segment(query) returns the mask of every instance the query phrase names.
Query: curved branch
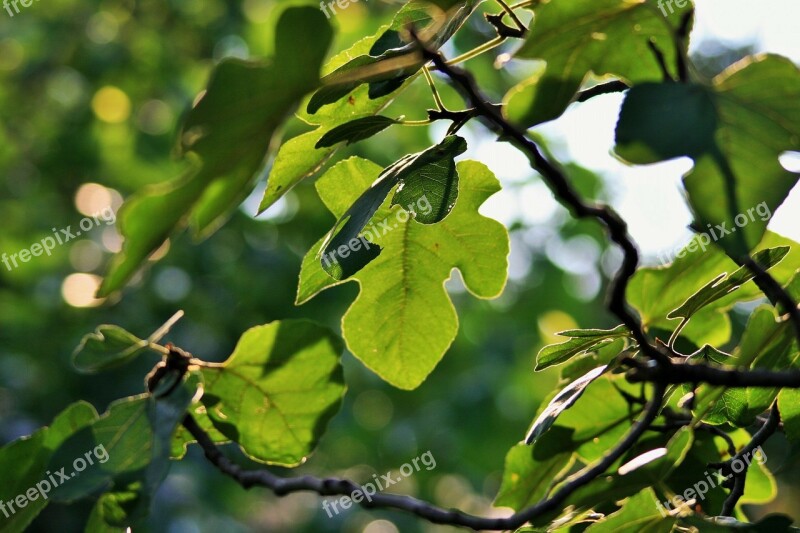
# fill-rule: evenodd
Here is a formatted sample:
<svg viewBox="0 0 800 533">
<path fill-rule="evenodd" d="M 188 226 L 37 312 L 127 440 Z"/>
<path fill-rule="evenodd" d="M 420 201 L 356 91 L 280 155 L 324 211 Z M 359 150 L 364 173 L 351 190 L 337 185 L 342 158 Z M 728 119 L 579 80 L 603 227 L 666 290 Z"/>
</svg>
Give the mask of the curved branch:
<svg viewBox="0 0 800 533">
<path fill-rule="evenodd" d="M 639 319 L 626 302 L 627 287 L 639 264 L 639 252 L 628 232 L 627 225 L 611 207 L 603 205 L 591 205 L 584 202 L 570 183 L 563 171 L 544 157 L 536 144 L 522 131 L 504 119 L 495 106 L 482 95 L 471 75 L 467 72 L 451 65 L 437 52 L 427 49 L 421 41 L 417 39 L 423 57 L 433 63 L 437 70 L 448 76 L 455 87 L 484 120 L 491 129 L 500 134 L 503 139 L 512 143 L 527 156 L 532 167 L 539 172 L 558 201 L 569 209 L 575 218 L 595 218 L 604 225 L 610 237 L 623 251 L 623 264 L 612 282 L 609 292 L 608 308 L 628 327 L 644 353 L 652 359 L 663 362 L 668 360 L 668 355 L 649 342 Z M 415 36 L 412 28 L 411 35 Z"/>
<path fill-rule="evenodd" d="M 721 466 L 725 472 L 731 470 L 731 466 L 734 462 L 738 461 L 745 466 L 742 472 L 736 473 L 735 470 L 730 471 L 734 477 L 733 486 L 730 493 L 724 502 L 721 514 L 723 516 L 732 516 L 736 505 L 740 499 L 744 494 L 747 474 L 751 463 L 750 456 L 755 450 L 766 442 L 777 430 L 780 424 L 780 415 L 778 410 L 777 403 L 773 403 L 768 419 L 764 424 L 752 437 L 751 441 L 738 453 Z"/>
<path fill-rule="evenodd" d="M 596 463 L 571 476 L 555 494 L 526 509 L 505 518 L 490 518 L 477 516 L 453 509 L 445 509 L 410 496 L 382 493 L 371 494 L 371 500 L 359 502 L 365 508 L 386 508 L 408 512 L 433 523 L 466 527 L 476 530 L 514 530 L 545 513 L 556 510 L 577 490 L 589 483 L 605 472 L 634 445 L 657 417 L 663 404 L 665 389 L 663 384 L 657 383 L 654 387 L 654 394 L 640 419 L 634 424 L 625 437 L 609 453 Z M 197 423 L 192 416 L 187 414 L 182 424 L 196 440 L 210 462 L 221 472 L 234 480 L 246 489 L 256 486 L 268 488 L 280 497 L 294 492 L 309 491 L 324 496 L 349 496 L 362 490 L 360 485 L 350 480 L 339 478 L 320 478 L 309 476 L 282 478 L 265 469 L 257 470 L 244 470 L 225 456 L 209 436 Z"/>
</svg>

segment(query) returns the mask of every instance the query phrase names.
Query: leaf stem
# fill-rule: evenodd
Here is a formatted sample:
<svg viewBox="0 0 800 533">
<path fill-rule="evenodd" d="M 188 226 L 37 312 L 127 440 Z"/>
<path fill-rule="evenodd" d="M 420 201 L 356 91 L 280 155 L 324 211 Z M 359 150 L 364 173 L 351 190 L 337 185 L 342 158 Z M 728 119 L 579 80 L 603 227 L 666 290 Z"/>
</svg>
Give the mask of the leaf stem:
<svg viewBox="0 0 800 533">
<path fill-rule="evenodd" d="M 435 104 L 440 111 L 447 111 L 436 86 L 433 78 L 431 74 L 427 65 L 424 65 L 422 70 L 426 80 L 431 90 Z"/>
<path fill-rule="evenodd" d="M 506 37 L 497 36 L 491 40 L 463 54 L 451 59 L 446 64 L 450 66 L 460 64 L 491 50 L 502 44 L 506 39 Z"/>
</svg>

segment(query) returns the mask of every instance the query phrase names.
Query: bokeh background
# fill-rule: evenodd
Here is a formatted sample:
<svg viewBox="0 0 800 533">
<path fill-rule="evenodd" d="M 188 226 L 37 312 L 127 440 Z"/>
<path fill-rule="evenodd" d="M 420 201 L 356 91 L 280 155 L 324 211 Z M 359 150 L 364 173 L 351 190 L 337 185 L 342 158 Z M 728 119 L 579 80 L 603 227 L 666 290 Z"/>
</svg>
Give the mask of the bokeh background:
<svg viewBox="0 0 800 533">
<path fill-rule="evenodd" d="M 173 157 L 177 127 L 216 63 L 226 57 L 257 58 L 271 54 L 273 21 L 288 2 L 269 0 L 139 0 L 41 0 L 12 17 L 0 10 L 0 252 L 13 253 L 110 205 L 116 210 L 124 198 L 144 185 L 176 177 L 183 165 Z M 457 341 L 430 378 L 415 392 L 392 390 L 347 353 L 344 359 L 349 390 L 344 404 L 314 456 L 298 471 L 347 476 L 368 481 L 430 450 L 438 465 L 415 474 L 394 489 L 477 513 L 492 513 L 491 500 L 499 485 L 505 452 L 523 437 L 539 403 L 558 378 L 554 373 L 533 374 L 534 355 L 563 328 L 615 326 L 602 307 L 602 293 L 618 260 L 596 225 L 572 222 L 520 156 L 476 125 L 463 130 L 471 146 L 467 157 L 480 159 L 495 171 L 505 187 L 482 210 L 511 229 L 512 249 L 509 286 L 497 301 L 480 301 L 465 293 L 457 273 L 448 284 L 461 319 Z M 109 256 L 121 248 L 118 233 L 104 222 L 81 237 L 11 271 L 0 265 L 0 445 L 32 432 L 70 403 L 85 398 L 102 412 L 113 399 L 143 392 L 143 377 L 156 361 L 147 359 L 100 376 L 81 376 L 71 369 L 70 354 L 83 335 L 102 323 L 114 323 L 145 337 L 180 308 L 187 314 L 167 339 L 207 360 L 224 360 L 245 328 L 286 317 L 310 317 L 335 327 L 357 292 L 354 283 L 331 289 L 300 308 L 293 304 L 302 255 L 334 222 L 309 183 L 303 183 L 262 217 L 253 218 L 263 184 L 220 232 L 200 244 L 180 235 L 156 254 L 163 258 L 136 278 L 121 300 L 102 302 L 92 297 Z M 679 179 L 690 163 L 677 161 L 641 169 L 627 169 L 608 154 L 621 95 L 608 95 L 572 108 L 564 117 L 539 129 L 586 196 L 607 201 L 623 212 L 649 261 L 687 241 L 689 216 L 681 198 Z M 448 528 L 423 524 L 402 514 L 352 509 L 329 520 L 315 495 L 295 495 L 280 500 L 263 490 L 245 491 L 215 472 L 195 449 L 174 470 L 158 494 L 149 528 L 153 532 L 259 531 L 446 532 Z M 795 1 L 698 0 L 698 22 L 691 49 L 698 69 L 709 78 L 745 54 L 766 50 L 800 59 L 799 8 Z M 443 129 L 394 127 L 377 138 L 338 153 L 342 157 L 356 153 L 384 165 L 441 139 Z M 361 0 L 332 18 L 339 31 L 335 50 L 341 50 L 389 21 L 402 2 Z M 784 462 L 785 444 L 776 439 L 766 452 L 781 484 L 779 500 L 757 512 L 782 511 L 800 520 L 800 467 Z M 495 100 L 531 67 L 513 61 L 498 71 L 493 53 L 467 63 Z M 32 531 L 81 531 L 93 502 L 70 506 L 52 505 L 33 523 Z M 467 50 L 491 37 L 491 28 L 476 14 L 445 51 L 449 56 Z M 431 103 L 428 88 L 419 81 L 388 113 L 421 119 Z M 774 218 L 771 229 L 800 240 L 800 194 L 797 190 Z M 286 139 L 306 130 L 296 119 L 285 128 Z M 458 98 L 440 82 L 446 100 L 458 109 Z M 513 42 L 496 53 L 513 52 Z"/>
</svg>

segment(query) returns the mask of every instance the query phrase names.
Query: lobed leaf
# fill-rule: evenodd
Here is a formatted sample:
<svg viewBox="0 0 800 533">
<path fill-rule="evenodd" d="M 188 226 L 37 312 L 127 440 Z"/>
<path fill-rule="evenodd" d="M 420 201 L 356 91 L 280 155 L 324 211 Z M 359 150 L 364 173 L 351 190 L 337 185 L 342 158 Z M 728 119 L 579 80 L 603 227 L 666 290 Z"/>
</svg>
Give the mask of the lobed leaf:
<svg viewBox="0 0 800 533">
<path fill-rule="evenodd" d="M 479 206 L 500 188 L 498 181 L 484 165 L 469 160 L 457 164 L 459 179 L 459 199 L 451 213 L 440 223 L 425 225 L 412 218 L 397 216 L 399 209 L 386 206 L 387 214 L 370 240 L 382 247 L 380 255 L 348 280 L 357 280 L 362 292 L 342 319 L 342 328 L 348 348 L 360 360 L 383 379 L 399 388 L 412 389 L 420 385 L 439 362 L 454 339 L 458 328 L 458 318 L 443 285 L 456 267 L 460 270 L 466 287 L 479 298 L 494 298 L 503 290 L 507 278 L 508 234 L 502 224 L 478 214 Z M 317 259 L 322 241 L 310 250 L 303 261 L 297 301 L 303 303 L 322 290 L 341 283 L 327 275 Z M 320 195 L 335 215 L 342 212 L 360 189 L 340 181 L 328 180 L 320 179 Z M 349 178 L 364 183 L 372 183 L 381 171 L 379 166 L 353 159 L 331 170 L 335 179 L 347 174 L 348 169 L 358 169 L 368 174 Z M 372 221 L 383 215 L 379 209 Z"/>
<path fill-rule="evenodd" d="M 335 279 L 340 280 L 354 274 L 380 253 L 380 248 L 370 249 L 364 242 L 360 243 L 358 238 L 367 223 L 375 214 L 391 190 L 397 186 L 391 205 L 409 206 L 416 221 L 425 224 L 432 224 L 440 221 L 449 214 L 455 204 L 458 193 L 458 175 L 454 159 L 466 150 L 466 142 L 459 136 L 448 136 L 441 143 L 424 151 L 406 156 L 385 169 L 372 184 L 339 219 L 327 236 L 322 246 L 321 266 Z M 424 210 L 413 207 L 421 204 L 429 208 Z M 351 255 L 352 248 L 362 248 Z"/>
</svg>

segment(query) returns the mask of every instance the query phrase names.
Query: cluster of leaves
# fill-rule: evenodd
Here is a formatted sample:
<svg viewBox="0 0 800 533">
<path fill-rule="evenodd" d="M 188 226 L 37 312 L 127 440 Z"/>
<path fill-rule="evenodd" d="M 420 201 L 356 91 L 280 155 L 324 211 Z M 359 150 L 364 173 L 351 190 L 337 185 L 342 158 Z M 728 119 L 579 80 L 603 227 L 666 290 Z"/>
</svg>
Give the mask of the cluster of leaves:
<svg viewBox="0 0 800 533">
<path fill-rule="evenodd" d="M 3 531 L 22 531 L 49 502 L 68 502 L 100 494 L 89 524 L 89 531 L 122 531 L 147 519 L 151 498 L 168 473 L 171 460 L 182 459 L 192 438 L 181 425 L 188 412 L 219 443 L 235 441 L 250 458 L 261 463 L 291 467 L 301 464 L 314 447 L 331 417 L 339 409 L 345 389 L 340 359 L 343 348 L 341 340 L 330 330 L 306 320 L 287 320 L 255 327 L 245 332 L 230 357 L 222 364 L 205 362 L 191 357 L 183 370 L 161 364 L 156 368 L 164 370 L 147 393 L 117 400 L 100 416 L 92 406 L 81 401 L 68 407 L 46 428 L 1 450 L 0 461 L 10 474 L 0 489 L 0 499 L 12 502 L 57 471 L 67 475 L 49 486 L 52 490 L 11 516 Z M 127 362 L 149 351 L 172 354 L 166 358 L 189 357 L 148 340 L 142 340 L 116 326 L 105 326 L 86 336 L 74 355 L 75 367 L 84 372 L 99 372 Z M 77 463 L 90 452 L 96 453 L 91 465 Z"/>
<path fill-rule="evenodd" d="M 102 416 L 83 402 L 66 409 L 49 427 L 0 450 L 2 465 L 27 461 L 0 490 L 0 499 L 9 501 L 52 471 L 71 470 L 74 458 L 102 446 L 110 457 L 53 490 L 52 502 L 100 495 L 89 527 L 98 532 L 139 524 L 172 459 L 182 458 L 192 438 L 180 424 L 188 412 L 215 442 L 236 442 L 251 459 L 270 465 L 297 466 L 311 453 L 346 391 L 338 359 L 345 347 L 386 382 L 403 389 L 416 389 L 434 369 L 457 336 L 458 316 L 443 285 L 457 267 L 469 292 L 480 298 L 498 297 L 507 282 L 509 234 L 502 225 L 478 213 L 481 206 L 501 185 L 480 161 L 454 161 L 467 149 L 465 140 L 451 133 L 438 144 L 385 167 L 355 156 L 332 165 L 316 182 L 317 193 L 338 222 L 305 254 L 296 295 L 298 306 L 329 287 L 356 280 L 361 291 L 342 319 L 341 336 L 309 321 L 280 321 L 247 330 L 225 364 L 211 364 L 107 325 L 86 338 L 75 356 L 78 369 L 92 372 L 122 364 L 153 350 L 165 357 L 148 392 L 113 403 Z M 766 231 L 766 221 L 751 216 L 745 225 L 738 220 L 761 203 L 772 212 L 780 206 L 799 177 L 780 167 L 779 155 L 800 148 L 800 72 L 790 61 L 774 56 L 750 57 L 708 83 L 693 79 L 686 63 L 692 4 L 662 14 L 655 0 L 555 0 L 519 4 L 535 14 L 515 58 L 538 61 L 534 74 L 507 92 L 502 114 L 523 129 L 559 117 L 584 89 L 611 78 L 630 86 L 617 123 L 616 155 L 635 165 L 686 156 L 696 163 L 684 180 L 697 232 L 718 228 L 721 238 L 708 250 L 700 237 L 668 267 L 639 269 L 628 286 L 627 300 L 638 312 L 645 330 L 687 361 L 740 368 L 781 369 L 797 367 L 800 354 L 793 329 L 769 305 L 755 308 L 739 338 L 734 338 L 731 317 L 735 306 L 763 297 L 742 260 L 750 256 L 794 297 L 800 297 L 800 245 Z M 402 7 L 392 23 L 323 64 L 332 36 L 330 25 L 316 8 L 287 8 L 278 23 L 274 59 L 265 62 L 223 61 L 186 119 L 179 141 L 191 169 L 176 181 L 143 191 L 127 203 L 119 217 L 125 245 L 110 267 L 100 294 L 118 292 L 168 236 L 188 225 L 200 238 L 213 232 L 255 187 L 282 124 L 293 109 L 313 129 L 282 144 L 272 161 L 261 211 L 271 207 L 299 182 L 320 172 L 341 144 L 362 141 L 404 121 L 377 115 L 423 73 L 432 86 L 420 48 L 436 52 L 454 36 L 481 2 L 474 0 L 413 0 Z M 692 486 L 709 465 L 730 459 L 729 439 L 737 450 L 751 440 L 747 428 L 776 401 L 789 439 L 800 442 L 800 399 L 795 391 L 772 389 L 729 389 L 700 385 L 688 406 L 682 399 L 694 389 L 673 385 L 657 422 L 604 476 L 572 493 L 563 508 L 537 517 L 531 527 L 564 528 L 593 521 L 590 531 L 699 529 L 773 527 L 786 521 L 779 516 L 754 527 L 743 523 L 742 503 L 766 503 L 775 496 L 775 480 L 764 465 L 753 464 L 735 517 L 718 526 L 705 518 L 719 513 L 726 495 L 722 489 L 709 492 L 702 504 L 665 515 L 656 504 Z M 582 466 L 594 463 L 624 435 L 645 404 L 651 388 L 626 382 L 624 361 L 643 357 L 630 329 L 564 331 L 566 341 L 540 351 L 535 370 L 560 366 L 561 381 L 540 410 L 525 441 L 510 450 L 496 504 L 521 510 L 558 491 Z M 10 529 L 19 531 L 51 500 L 40 500 L 12 518 Z M 440 107 L 437 111 L 459 127 L 464 124 Z M 185 356 L 185 367 L 176 370 L 169 362 Z M 414 25 L 418 42 L 407 35 L 408 25 Z"/>
</svg>

